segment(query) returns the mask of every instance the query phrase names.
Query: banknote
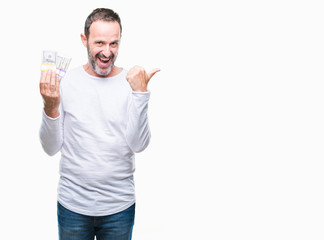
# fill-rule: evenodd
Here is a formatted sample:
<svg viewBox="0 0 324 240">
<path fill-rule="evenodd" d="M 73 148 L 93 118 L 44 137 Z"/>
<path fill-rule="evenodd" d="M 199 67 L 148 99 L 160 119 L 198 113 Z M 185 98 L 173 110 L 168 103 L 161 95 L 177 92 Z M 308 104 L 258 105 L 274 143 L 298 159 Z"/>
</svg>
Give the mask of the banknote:
<svg viewBox="0 0 324 240">
<path fill-rule="evenodd" d="M 56 71 L 58 75 L 60 78 L 64 77 L 65 74 L 68 68 L 71 61 L 71 58 L 66 56 L 64 56 L 60 54 L 58 54 L 56 60 Z"/>
<path fill-rule="evenodd" d="M 43 51 L 42 59 L 41 70 L 41 71 L 52 70 L 56 70 L 56 63 L 57 53 L 54 51 Z"/>
<path fill-rule="evenodd" d="M 43 51 L 43 58 L 42 63 L 45 64 L 56 64 L 57 52 L 53 51 Z"/>
<path fill-rule="evenodd" d="M 54 70 L 55 70 L 60 79 L 64 77 L 71 61 L 71 57 L 68 57 L 56 52 L 57 51 L 43 51 L 41 69 L 41 71 Z"/>
</svg>

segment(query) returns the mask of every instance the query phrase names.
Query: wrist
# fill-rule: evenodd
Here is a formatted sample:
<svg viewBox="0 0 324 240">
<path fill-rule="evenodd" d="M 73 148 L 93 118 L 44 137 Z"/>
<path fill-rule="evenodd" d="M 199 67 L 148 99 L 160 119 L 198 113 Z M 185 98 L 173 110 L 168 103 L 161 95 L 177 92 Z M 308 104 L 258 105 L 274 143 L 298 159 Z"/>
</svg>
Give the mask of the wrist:
<svg viewBox="0 0 324 240">
<path fill-rule="evenodd" d="M 47 116 L 51 118 L 56 118 L 60 116 L 60 113 L 58 109 L 48 109 L 45 107 L 44 106 L 44 111 Z"/>
<path fill-rule="evenodd" d="M 131 89 L 135 92 L 147 92 L 147 90 L 148 92 L 147 87 L 141 87 L 143 88 Z"/>
</svg>

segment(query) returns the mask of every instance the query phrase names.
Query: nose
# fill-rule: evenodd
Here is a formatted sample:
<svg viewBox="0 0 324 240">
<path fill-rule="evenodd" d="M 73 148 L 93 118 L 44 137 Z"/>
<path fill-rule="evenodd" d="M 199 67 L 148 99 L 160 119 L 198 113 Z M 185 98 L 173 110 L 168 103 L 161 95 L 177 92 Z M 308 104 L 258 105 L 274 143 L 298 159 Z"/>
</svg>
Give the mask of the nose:
<svg viewBox="0 0 324 240">
<path fill-rule="evenodd" d="M 104 46 L 103 53 L 106 57 L 109 57 L 111 52 L 110 49 L 110 48 L 109 44 L 107 44 Z"/>
</svg>

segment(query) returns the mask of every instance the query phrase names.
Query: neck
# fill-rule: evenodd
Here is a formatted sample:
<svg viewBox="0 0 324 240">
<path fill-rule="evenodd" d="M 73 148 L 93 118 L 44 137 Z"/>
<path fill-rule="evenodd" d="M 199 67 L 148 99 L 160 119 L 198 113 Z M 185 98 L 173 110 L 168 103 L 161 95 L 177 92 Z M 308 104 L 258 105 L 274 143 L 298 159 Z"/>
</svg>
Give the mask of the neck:
<svg viewBox="0 0 324 240">
<path fill-rule="evenodd" d="M 115 66 L 113 66 L 113 67 L 109 74 L 105 76 L 100 75 L 95 72 L 94 72 L 89 63 L 88 63 L 84 65 L 83 66 L 84 70 L 90 75 L 92 76 L 99 77 L 103 78 L 112 77 L 118 74 L 122 71 L 122 68 Z"/>
</svg>

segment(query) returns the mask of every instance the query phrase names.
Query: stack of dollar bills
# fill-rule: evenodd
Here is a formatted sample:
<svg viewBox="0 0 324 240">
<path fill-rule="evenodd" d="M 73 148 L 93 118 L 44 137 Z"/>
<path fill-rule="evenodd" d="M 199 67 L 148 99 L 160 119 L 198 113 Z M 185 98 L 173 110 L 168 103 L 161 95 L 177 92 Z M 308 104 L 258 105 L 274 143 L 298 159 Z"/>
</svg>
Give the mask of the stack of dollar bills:
<svg viewBox="0 0 324 240">
<path fill-rule="evenodd" d="M 41 67 L 41 71 L 54 70 L 55 70 L 58 75 L 62 78 L 65 74 L 68 68 L 71 61 L 71 57 L 69 57 L 59 54 L 55 51 L 43 51 L 42 62 Z"/>
</svg>

